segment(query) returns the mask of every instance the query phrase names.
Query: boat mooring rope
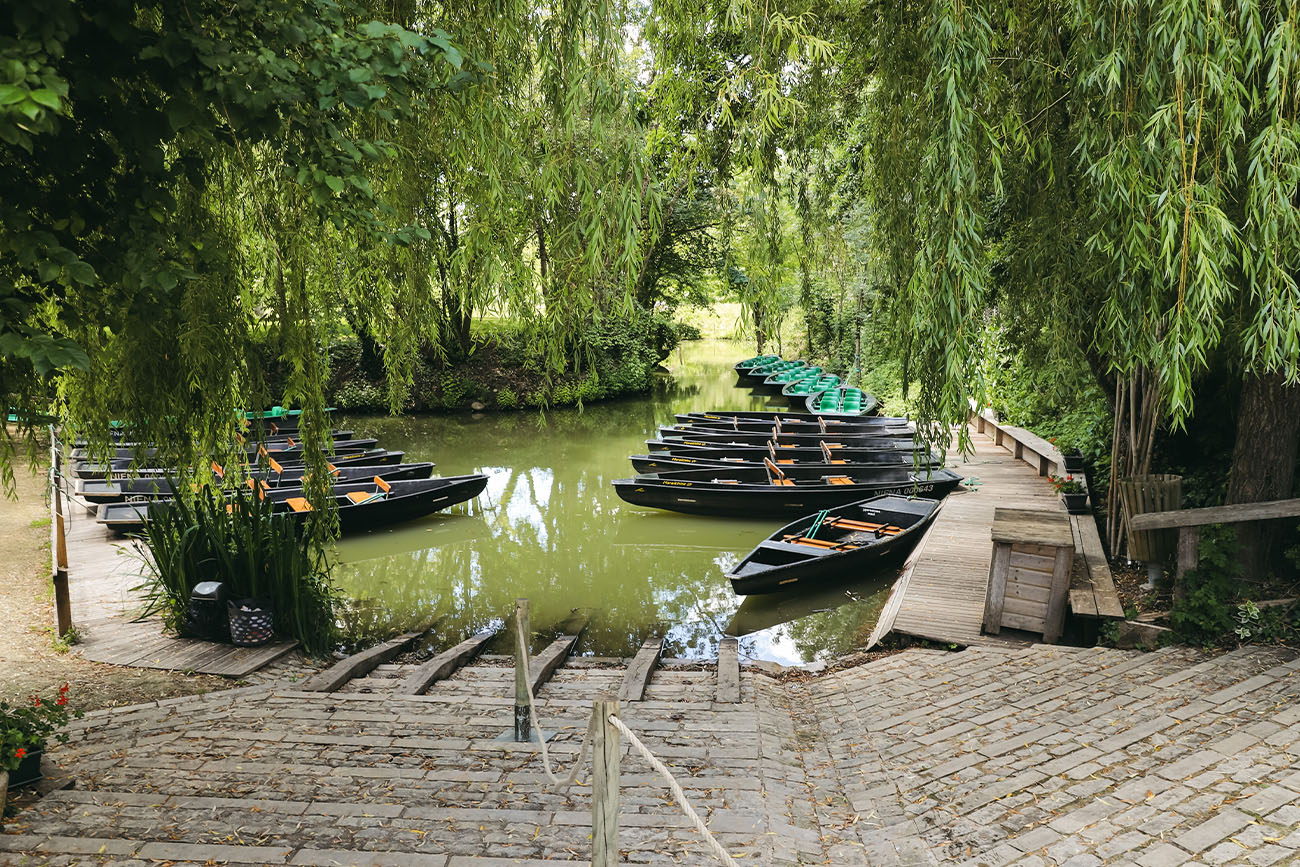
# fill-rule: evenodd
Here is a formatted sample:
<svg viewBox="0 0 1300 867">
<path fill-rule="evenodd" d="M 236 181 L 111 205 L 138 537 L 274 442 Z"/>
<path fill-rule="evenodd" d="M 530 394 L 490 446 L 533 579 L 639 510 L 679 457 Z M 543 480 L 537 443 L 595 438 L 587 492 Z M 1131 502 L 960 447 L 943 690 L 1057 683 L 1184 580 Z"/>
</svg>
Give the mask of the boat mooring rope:
<svg viewBox="0 0 1300 867">
<path fill-rule="evenodd" d="M 607 718 L 608 722 L 618 729 L 645 761 L 665 779 L 673 795 L 674 799 L 695 828 L 704 838 L 712 852 L 721 862 L 729 867 L 739 867 L 738 863 L 732 858 L 711 833 L 704 821 L 690 804 L 683 789 L 666 766 L 656 758 L 631 730 L 615 715 L 611 714 Z"/>
<path fill-rule="evenodd" d="M 529 698 L 529 714 L 532 731 L 536 733 L 540 746 L 544 772 L 553 788 L 567 788 L 576 782 L 585 764 L 595 722 L 594 718 L 590 720 L 582 741 L 578 758 L 567 778 L 561 778 L 553 772 L 546 744 L 547 740 L 539 725 L 536 709 L 536 700 L 532 690 L 531 674 L 529 667 L 528 643 L 520 619 L 515 616 L 516 640 L 521 651 L 519 655 L 522 661 L 524 680 Z"/>
<path fill-rule="evenodd" d="M 683 789 L 669 770 L 616 715 L 610 714 L 606 720 L 621 733 L 644 760 L 664 778 L 676 802 L 696 830 L 702 835 L 713 854 L 727 867 L 739 867 L 738 863 L 732 858 L 711 833 L 704 821 L 689 802 Z M 515 629 L 526 686 L 529 698 L 529 714 L 531 726 L 539 741 L 544 771 L 552 786 L 558 788 L 566 788 L 576 782 L 586 762 L 594 727 L 598 722 L 592 715 L 580 747 L 579 756 L 567 778 L 560 778 L 553 772 L 546 744 L 546 738 L 539 726 L 529 667 L 528 644 L 520 618 L 514 617 Z"/>
</svg>

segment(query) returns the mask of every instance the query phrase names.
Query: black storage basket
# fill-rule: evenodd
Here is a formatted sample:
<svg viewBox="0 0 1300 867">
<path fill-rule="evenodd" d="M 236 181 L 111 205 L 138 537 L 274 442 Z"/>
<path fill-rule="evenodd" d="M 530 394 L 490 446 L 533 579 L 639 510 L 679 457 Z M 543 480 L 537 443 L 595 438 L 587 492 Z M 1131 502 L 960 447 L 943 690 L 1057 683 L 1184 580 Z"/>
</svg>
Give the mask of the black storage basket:
<svg viewBox="0 0 1300 867">
<path fill-rule="evenodd" d="M 237 599 L 228 602 L 230 634 L 232 643 L 241 646 L 255 646 L 267 643 L 273 638 L 273 612 L 268 601 L 260 599 Z"/>
</svg>

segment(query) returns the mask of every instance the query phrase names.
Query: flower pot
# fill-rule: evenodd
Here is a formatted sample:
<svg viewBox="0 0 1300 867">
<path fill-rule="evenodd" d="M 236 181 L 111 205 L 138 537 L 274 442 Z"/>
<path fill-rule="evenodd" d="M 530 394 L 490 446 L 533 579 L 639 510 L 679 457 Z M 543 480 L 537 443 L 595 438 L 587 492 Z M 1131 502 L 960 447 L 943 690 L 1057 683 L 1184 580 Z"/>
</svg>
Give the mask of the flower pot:
<svg viewBox="0 0 1300 867">
<path fill-rule="evenodd" d="M 43 746 L 30 749 L 15 770 L 10 773 L 9 785 L 14 788 L 34 783 L 43 778 L 41 767 L 43 752 Z"/>
<path fill-rule="evenodd" d="M 1084 458 L 1082 454 L 1077 451 L 1071 454 L 1063 454 L 1064 469 L 1067 474 L 1081 474 L 1085 472 Z"/>
<path fill-rule="evenodd" d="M 1088 493 L 1085 492 L 1081 493 L 1062 493 L 1061 498 L 1066 507 L 1068 513 L 1073 514 L 1086 514 L 1089 512 L 1088 503 Z"/>
</svg>

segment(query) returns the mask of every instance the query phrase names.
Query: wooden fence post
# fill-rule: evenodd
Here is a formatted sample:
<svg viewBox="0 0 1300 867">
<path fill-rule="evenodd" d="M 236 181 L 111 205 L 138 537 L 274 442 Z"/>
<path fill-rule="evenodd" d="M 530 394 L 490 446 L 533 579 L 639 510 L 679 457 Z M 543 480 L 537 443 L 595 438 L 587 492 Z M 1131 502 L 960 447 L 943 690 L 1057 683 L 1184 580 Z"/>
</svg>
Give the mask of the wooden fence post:
<svg viewBox="0 0 1300 867">
<path fill-rule="evenodd" d="M 529 600 L 525 598 L 516 600 L 515 617 L 519 626 L 516 632 L 515 671 L 514 738 L 516 742 L 527 742 L 531 740 L 530 699 L 528 679 L 525 672 L 530 646 Z M 522 632 L 522 639 L 518 636 Z"/>
<path fill-rule="evenodd" d="M 618 699 L 598 699 L 593 702 L 592 779 L 593 783 L 592 818 L 592 867 L 613 867 L 619 863 L 618 838 L 619 790 L 619 769 L 621 753 L 620 732 L 607 720 L 610 715 L 618 716 L 619 704 Z"/>
<path fill-rule="evenodd" d="M 63 639 L 73 628 L 68 580 L 68 560 L 62 496 L 61 469 L 55 429 L 51 424 L 50 429 L 51 454 L 50 477 L 52 574 L 56 619 L 56 635 Z"/>
</svg>

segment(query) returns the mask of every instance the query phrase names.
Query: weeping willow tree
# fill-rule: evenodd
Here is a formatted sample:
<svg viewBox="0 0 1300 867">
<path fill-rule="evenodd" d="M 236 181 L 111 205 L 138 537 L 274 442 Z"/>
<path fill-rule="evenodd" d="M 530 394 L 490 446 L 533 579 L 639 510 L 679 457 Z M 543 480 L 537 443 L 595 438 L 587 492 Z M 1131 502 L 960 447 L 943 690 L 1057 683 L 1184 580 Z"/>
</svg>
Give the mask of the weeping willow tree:
<svg viewBox="0 0 1300 867">
<path fill-rule="evenodd" d="M 1154 427 L 1153 413 L 1177 429 L 1193 417 L 1197 384 L 1213 362 L 1231 364 L 1243 384 L 1229 500 L 1264 499 L 1290 495 L 1300 423 L 1300 231 L 1300 133 L 1296 84 L 1300 79 L 1300 10 L 1295 3 L 973 3 L 939 0 L 927 4 L 884 2 L 871 10 L 873 64 L 865 101 L 870 159 L 863 173 L 880 229 L 873 241 L 894 285 L 900 348 L 920 382 L 918 407 L 929 436 L 940 438 L 966 415 L 968 398 L 985 392 L 976 355 L 986 310 L 1019 311 L 1022 337 L 1073 355 L 1131 407 L 1134 426 Z"/>
</svg>

